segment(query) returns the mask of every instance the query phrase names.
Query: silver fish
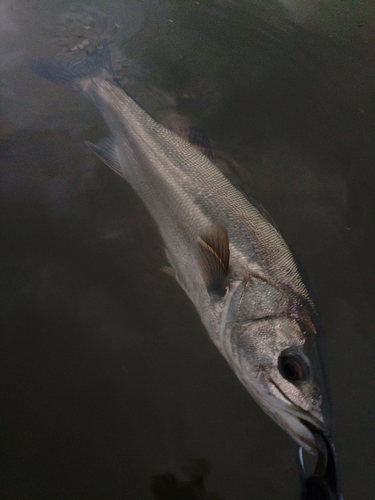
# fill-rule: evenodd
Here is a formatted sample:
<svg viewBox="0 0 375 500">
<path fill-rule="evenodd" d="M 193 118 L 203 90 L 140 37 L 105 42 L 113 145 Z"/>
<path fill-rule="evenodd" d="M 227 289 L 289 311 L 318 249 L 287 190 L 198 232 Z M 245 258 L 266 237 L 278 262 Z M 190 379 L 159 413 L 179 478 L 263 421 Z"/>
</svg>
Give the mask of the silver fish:
<svg viewBox="0 0 375 500">
<path fill-rule="evenodd" d="M 109 49 L 105 43 L 98 51 L 75 64 L 51 59 L 33 61 L 30 66 L 34 72 L 47 79 L 84 95 L 99 109 L 112 135 L 97 144 L 86 143 L 101 159 L 129 183 L 143 201 L 157 224 L 166 247 L 167 256 L 175 277 L 193 303 L 212 340 L 248 391 L 262 408 L 309 453 L 316 454 L 317 448 L 314 432 L 319 431 L 329 436 L 331 431 L 330 405 L 323 374 L 319 343 L 321 335 L 314 302 L 288 246 L 274 225 L 237 189 L 229 182 L 209 159 L 190 144 L 156 122 L 120 87 L 111 67 Z"/>
</svg>

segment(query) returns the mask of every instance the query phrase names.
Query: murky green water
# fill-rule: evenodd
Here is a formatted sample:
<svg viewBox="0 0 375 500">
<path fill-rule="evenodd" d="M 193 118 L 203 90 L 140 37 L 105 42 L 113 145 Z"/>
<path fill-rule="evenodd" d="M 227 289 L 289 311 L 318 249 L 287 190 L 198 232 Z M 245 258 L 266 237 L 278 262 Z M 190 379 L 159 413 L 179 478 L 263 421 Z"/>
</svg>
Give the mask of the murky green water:
<svg viewBox="0 0 375 500">
<path fill-rule="evenodd" d="M 209 340 L 191 304 L 173 280 L 158 270 L 166 264 L 162 244 L 152 220 L 130 187 L 89 154 L 82 141 L 99 139 L 105 132 L 104 123 L 88 102 L 29 73 L 27 62 L 34 57 L 50 55 L 77 59 L 108 38 L 116 72 L 125 89 L 160 121 L 172 111 L 186 117 L 190 124 L 206 128 L 212 140 L 216 157 L 229 159 L 231 179 L 267 208 L 302 263 L 314 286 L 326 331 L 328 367 L 335 411 L 335 433 L 345 498 L 371 498 L 374 494 L 375 403 L 374 258 L 374 193 L 375 189 L 374 92 L 375 65 L 374 16 L 372 2 L 222 1 L 90 1 L 85 2 L 1 0 L 0 5 L 1 162 L 2 374 L 2 498 L 7 499 L 124 499 L 151 499 L 151 476 L 171 472 L 183 478 L 182 467 L 192 459 L 204 458 L 212 467 L 205 486 L 223 499 L 289 500 L 299 497 L 294 444 L 254 403 Z"/>
</svg>

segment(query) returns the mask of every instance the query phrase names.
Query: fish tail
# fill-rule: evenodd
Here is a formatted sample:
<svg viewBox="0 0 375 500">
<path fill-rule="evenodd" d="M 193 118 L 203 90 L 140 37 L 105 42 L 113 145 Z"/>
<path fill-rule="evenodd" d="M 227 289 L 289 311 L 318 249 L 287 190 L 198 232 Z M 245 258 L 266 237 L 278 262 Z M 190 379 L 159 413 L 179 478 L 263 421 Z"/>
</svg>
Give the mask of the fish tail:
<svg viewBox="0 0 375 500">
<path fill-rule="evenodd" d="M 83 92 L 84 87 L 83 83 L 87 78 L 91 78 L 101 73 L 106 70 L 110 78 L 118 84 L 118 82 L 113 71 L 112 67 L 109 47 L 107 42 L 104 42 L 97 50 L 80 61 L 76 62 L 71 62 L 63 60 L 52 59 L 37 59 L 30 62 L 29 66 L 32 71 L 45 79 L 76 92 Z"/>
</svg>

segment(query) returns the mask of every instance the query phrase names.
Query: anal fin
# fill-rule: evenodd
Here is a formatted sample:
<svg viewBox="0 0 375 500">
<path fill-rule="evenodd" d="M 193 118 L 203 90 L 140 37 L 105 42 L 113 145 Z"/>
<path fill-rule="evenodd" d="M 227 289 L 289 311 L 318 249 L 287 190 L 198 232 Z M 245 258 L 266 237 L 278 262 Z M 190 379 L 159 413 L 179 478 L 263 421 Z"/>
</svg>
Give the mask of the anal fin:
<svg viewBox="0 0 375 500">
<path fill-rule="evenodd" d="M 176 279 L 176 274 L 174 268 L 171 266 L 163 266 L 160 270 L 166 274 Z"/>
<path fill-rule="evenodd" d="M 227 281 L 229 269 L 229 258 L 230 254 L 229 247 L 229 240 L 226 228 L 220 224 L 214 224 L 197 238 L 198 262 L 209 293 L 221 297 L 225 295 L 226 291 Z"/>
</svg>

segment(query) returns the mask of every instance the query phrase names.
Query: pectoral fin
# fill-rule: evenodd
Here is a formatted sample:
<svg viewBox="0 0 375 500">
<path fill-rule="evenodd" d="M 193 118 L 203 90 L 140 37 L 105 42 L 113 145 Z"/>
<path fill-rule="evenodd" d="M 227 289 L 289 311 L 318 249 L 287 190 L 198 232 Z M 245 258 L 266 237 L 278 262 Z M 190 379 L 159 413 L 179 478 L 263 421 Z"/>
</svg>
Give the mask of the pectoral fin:
<svg viewBox="0 0 375 500">
<path fill-rule="evenodd" d="M 94 144 L 86 140 L 85 143 L 100 159 L 120 176 L 125 177 L 124 170 L 121 166 L 115 142 L 111 137 L 105 137 L 96 144 Z"/>
<path fill-rule="evenodd" d="M 198 254 L 198 260 L 204 280 L 206 284 L 208 292 L 221 297 L 225 295 L 229 268 L 229 242 L 227 230 L 222 224 L 215 224 L 209 228 L 197 238 Z"/>
</svg>

